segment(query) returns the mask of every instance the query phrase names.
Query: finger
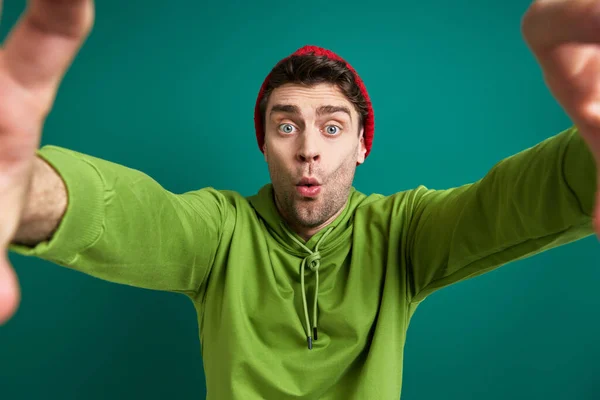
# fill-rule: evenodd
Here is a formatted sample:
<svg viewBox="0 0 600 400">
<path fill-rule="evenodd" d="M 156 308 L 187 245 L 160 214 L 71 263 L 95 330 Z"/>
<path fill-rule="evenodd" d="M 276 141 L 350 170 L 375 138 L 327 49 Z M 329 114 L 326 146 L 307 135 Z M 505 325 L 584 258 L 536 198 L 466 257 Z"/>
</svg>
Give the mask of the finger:
<svg viewBox="0 0 600 400">
<path fill-rule="evenodd" d="M 94 6 L 93 0 L 30 0 L 27 9 L 9 35 L 4 46 L 5 65 L 11 77 L 24 87 L 28 89 L 54 89 L 58 85 L 92 27 L 94 15 Z"/>
<path fill-rule="evenodd" d="M 0 258 L 0 326 L 6 322 L 13 316 L 17 309 L 20 299 L 20 292 L 16 275 L 7 258 L 4 251 Z"/>
<path fill-rule="evenodd" d="M 600 2 L 593 0 L 536 0 L 529 8 L 523 17 L 521 26 L 523 34 L 527 42 L 534 51 L 542 51 L 553 48 L 562 43 L 596 43 L 600 42 L 598 31 L 600 24 Z"/>
</svg>

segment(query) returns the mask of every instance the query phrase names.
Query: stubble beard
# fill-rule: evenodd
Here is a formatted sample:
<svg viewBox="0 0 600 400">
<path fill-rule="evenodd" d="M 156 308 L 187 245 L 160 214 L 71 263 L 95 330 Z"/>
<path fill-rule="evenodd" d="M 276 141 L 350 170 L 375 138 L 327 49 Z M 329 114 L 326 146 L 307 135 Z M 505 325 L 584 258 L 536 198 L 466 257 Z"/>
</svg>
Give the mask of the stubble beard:
<svg viewBox="0 0 600 400">
<path fill-rule="evenodd" d="M 290 225 L 305 228 L 316 228 L 322 225 L 326 222 L 346 205 L 354 177 L 355 171 L 355 159 L 349 158 L 339 166 L 331 175 L 322 182 L 323 186 L 319 195 L 316 199 L 299 197 L 296 188 L 293 184 L 283 191 L 279 191 L 275 190 L 275 197 L 279 208 Z"/>
<path fill-rule="evenodd" d="M 322 225 L 344 206 L 347 196 L 339 190 L 323 187 L 321 193 L 317 199 L 303 198 L 299 198 L 296 193 L 284 192 L 281 206 L 290 223 L 303 228 L 315 228 Z"/>
</svg>

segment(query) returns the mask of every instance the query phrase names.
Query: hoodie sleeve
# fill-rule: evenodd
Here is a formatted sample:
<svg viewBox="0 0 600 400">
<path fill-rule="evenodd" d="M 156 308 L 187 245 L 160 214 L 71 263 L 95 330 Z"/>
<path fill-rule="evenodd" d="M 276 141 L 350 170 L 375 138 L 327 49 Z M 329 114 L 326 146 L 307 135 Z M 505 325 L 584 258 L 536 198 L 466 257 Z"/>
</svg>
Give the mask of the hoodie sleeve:
<svg viewBox="0 0 600 400">
<path fill-rule="evenodd" d="M 477 276 L 509 262 L 530 256 L 593 234 L 592 215 L 597 184 L 597 169 L 591 152 L 574 126 L 530 148 L 499 162 L 480 180 L 471 184 L 446 190 L 431 190 L 421 186 L 414 193 L 414 206 L 408 231 L 407 278 L 412 302 L 419 302 L 434 291 L 462 280 Z"/>
<path fill-rule="evenodd" d="M 104 280 L 143 288 L 194 294 L 202 284 L 211 268 L 220 239 L 224 222 L 230 211 L 228 204 L 219 192 L 209 187 L 182 194 L 174 194 L 166 190 L 150 177 L 136 170 L 70 150 L 54 146 L 46 146 L 38 151 L 38 155 L 54 167 L 66 184 L 68 201 L 66 213 L 52 238 L 33 247 L 12 244 L 8 250 L 21 255 L 37 257 L 87 274 Z"/>
</svg>

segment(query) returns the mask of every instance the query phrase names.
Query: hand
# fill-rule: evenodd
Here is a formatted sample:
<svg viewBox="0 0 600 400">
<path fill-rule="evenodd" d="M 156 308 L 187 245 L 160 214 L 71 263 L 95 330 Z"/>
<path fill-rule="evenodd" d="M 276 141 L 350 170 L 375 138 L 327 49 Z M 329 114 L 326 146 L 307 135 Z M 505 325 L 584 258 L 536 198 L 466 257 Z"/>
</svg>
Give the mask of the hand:
<svg viewBox="0 0 600 400">
<path fill-rule="evenodd" d="M 586 0 L 536 0 L 527 11 L 522 21 L 522 32 L 527 43 L 540 65 L 548 88 L 579 130 L 595 157 L 599 180 L 597 188 L 594 224 L 597 235 L 600 239 L 600 1 Z"/>
<path fill-rule="evenodd" d="M 20 292 L 16 276 L 8 261 L 7 249 L 18 226 L 28 190 L 35 153 L 40 143 L 40 138 L 44 122 L 53 104 L 59 84 L 91 29 L 94 17 L 94 0 L 30 0 L 25 12 L 0 49 L 0 251 L 0 324 L 6 322 L 15 312 L 20 299 Z"/>
</svg>

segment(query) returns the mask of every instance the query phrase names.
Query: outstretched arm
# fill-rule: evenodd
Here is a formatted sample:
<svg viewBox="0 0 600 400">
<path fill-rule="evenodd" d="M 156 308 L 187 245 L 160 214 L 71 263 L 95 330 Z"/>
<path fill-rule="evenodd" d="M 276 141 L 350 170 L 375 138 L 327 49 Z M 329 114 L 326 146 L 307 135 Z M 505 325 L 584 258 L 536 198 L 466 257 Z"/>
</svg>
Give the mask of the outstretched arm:
<svg viewBox="0 0 600 400">
<path fill-rule="evenodd" d="M 200 293 L 222 239 L 226 236 L 225 226 L 232 221 L 233 207 L 222 193 L 211 188 L 205 188 L 181 194 L 171 193 L 145 173 L 122 165 L 57 146 L 46 146 L 37 152 L 44 164 L 40 165 L 42 175 L 34 176 L 34 182 L 45 175 L 52 180 L 31 188 L 31 194 L 39 193 L 41 198 L 31 198 L 26 207 L 23 221 L 17 232 L 22 238 L 15 238 L 8 248 L 21 255 L 34 256 L 87 274 L 107 281 L 150 289 L 184 293 L 193 297 Z"/>
<path fill-rule="evenodd" d="M 558 135 L 499 163 L 479 182 L 448 190 L 416 190 L 409 235 L 412 240 L 406 244 L 407 260 L 407 278 L 412 301 L 418 302 L 437 289 L 483 273 L 501 265 L 596 233 L 600 238 L 600 173 L 600 49 L 600 0 L 538 0 L 532 4 L 522 20 L 522 32 L 527 43 L 540 65 L 548 87 L 575 125 Z"/>
<path fill-rule="evenodd" d="M 408 237 L 410 241 L 405 244 L 410 301 L 418 302 L 437 290 L 462 280 L 480 275 L 502 265 L 588 236 L 593 235 L 592 218 L 597 178 L 597 170 L 592 153 L 576 128 L 571 128 L 498 163 L 480 180 L 471 184 L 446 190 L 430 190 L 423 188 L 415 192 Z"/>
</svg>

